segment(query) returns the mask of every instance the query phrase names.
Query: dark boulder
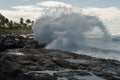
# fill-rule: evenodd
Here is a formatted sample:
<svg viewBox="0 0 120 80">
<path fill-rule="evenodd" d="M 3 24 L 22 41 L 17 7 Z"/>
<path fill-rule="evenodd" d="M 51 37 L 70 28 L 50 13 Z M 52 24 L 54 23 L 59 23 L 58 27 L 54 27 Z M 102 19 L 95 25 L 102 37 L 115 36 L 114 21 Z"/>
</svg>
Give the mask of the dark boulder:
<svg viewBox="0 0 120 80">
<path fill-rule="evenodd" d="M 15 68 L 15 64 L 13 62 L 12 58 L 9 56 L 8 56 L 4 55 L 6 56 L 1 56 L 0 59 L 0 80 L 36 80 L 33 76 L 29 75 L 26 74 L 19 69 L 17 69 Z"/>
<path fill-rule="evenodd" d="M 25 38 L 21 37 L 23 36 L 10 35 L 1 35 L 0 38 L 0 51 L 2 51 L 6 49 L 11 49 L 18 48 L 22 48 L 26 45 L 24 44 L 25 42 Z"/>
</svg>

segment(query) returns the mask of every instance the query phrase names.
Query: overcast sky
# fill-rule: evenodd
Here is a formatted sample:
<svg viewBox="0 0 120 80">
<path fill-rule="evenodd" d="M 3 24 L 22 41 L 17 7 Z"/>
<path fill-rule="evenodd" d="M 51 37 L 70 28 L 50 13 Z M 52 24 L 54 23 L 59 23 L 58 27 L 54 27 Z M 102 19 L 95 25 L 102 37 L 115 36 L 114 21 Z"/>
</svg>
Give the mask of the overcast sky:
<svg viewBox="0 0 120 80">
<path fill-rule="evenodd" d="M 21 18 L 22 17 L 26 19 L 29 18 L 34 20 L 39 16 L 42 14 L 42 10 L 45 9 L 42 7 L 54 7 L 60 5 L 69 7 L 73 7 L 84 8 L 82 9 L 88 12 L 92 12 L 91 11 L 97 15 L 104 23 L 108 29 L 112 34 L 120 34 L 120 0 L 1 0 L 0 3 L 0 13 L 1 13 L 8 18 L 14 20 L 14 21 L 18 21 L 20 17 Z"/>
<path fill-rule="evenodd" d="M 116 7 L 120 8 L 120 0 L 54 0 L 52 1 L 57 1 L 64 2 L 68 4 L 72 4 L 73 6 L 84 7 Z M 34 5 L 34 4 L 46 1 L 51 1 L 49 0 L 1 0 L 0 3 L 0 9 L 9 9 L 14 6 L 20 6 L 23 5 L 21 6 L 26 5 Z"/>
</svg>

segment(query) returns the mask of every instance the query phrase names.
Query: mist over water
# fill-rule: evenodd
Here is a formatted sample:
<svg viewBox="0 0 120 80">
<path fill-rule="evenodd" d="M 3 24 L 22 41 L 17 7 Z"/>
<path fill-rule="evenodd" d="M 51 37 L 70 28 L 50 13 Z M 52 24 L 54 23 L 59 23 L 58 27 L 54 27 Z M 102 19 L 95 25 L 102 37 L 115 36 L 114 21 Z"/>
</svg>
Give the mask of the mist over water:
<svg viewBox="0 0 120 80">
<path fill-rule="evenodd" d="M 100 19 L 96 16 L 86 15 L 82 13 L 82 10 L 75 10 L 75 8 L 51 8 L 53 9 L 49 9 L 49 11 L 45 12 L 46 13 L 36 20 L 34 26 L 33 25 L 33 29 L 35 36 L 35 40 L 38 41 L 39 44 L 47 44 L 46 48 L 49 49 L 53 49 L 65 51 L 79 52 L 79 50 L 85 50 L 90 47 L 101 48 L 106 48 L 106 47 L 109 43 L 107 42 L 110 42 L 110 36 L 105 26 Z M 95 40 L 91 38 L 88 37 L 90 37 L 90 33 L 91 33 L 94 32 L 94 34 L 101 35 L 102 35 L 99 40 Z M 97 29 L 101 32 L 99 33 L 95 32 L 94 29 Z"/>
</svg>

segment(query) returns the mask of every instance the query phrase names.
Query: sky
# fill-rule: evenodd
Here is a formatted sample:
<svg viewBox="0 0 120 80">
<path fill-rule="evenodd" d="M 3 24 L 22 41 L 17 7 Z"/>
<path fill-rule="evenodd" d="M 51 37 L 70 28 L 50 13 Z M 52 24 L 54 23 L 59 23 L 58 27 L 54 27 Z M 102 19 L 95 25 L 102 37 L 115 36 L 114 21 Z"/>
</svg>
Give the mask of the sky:
<svg viewBox="0 0 120 80">
<path fill-rule="evenodd" d="M 57 1 L 64 2 L 68 4 L 72 4 L 73 6 L 82 7 L 116 7 L 120 8 L 120 0 L 54 0 L 52 1 Z M 23 5 L 21 6 L 26 5 L 32 5 L 30 4 L 34 5 L 34 4 L 46 1 L 51 1 L 49 0 L 1 0 L 0 3 L 0 9 L 9 9 L 14 6 L 19 6 Z"/>
<path fill-rule="evenodd" d="M 17 21 L 22 17 L 26 19 L 29 18 L 33 20 L 34 20 L 40 16 L 43 12 L 44 7 L 55 7 L 60 5 L 68 7 L 74 7 L 81 8 L 86 12 L 88 13 L 91 12 L 95 13 L 104 23 L 107 27 L 109 31 L 113 34 L 120 34 L 120 0 L 1 0 L 0 3 L 0 13 L 1 13 L 8 18 L 12 20 Z"/>
</svg>

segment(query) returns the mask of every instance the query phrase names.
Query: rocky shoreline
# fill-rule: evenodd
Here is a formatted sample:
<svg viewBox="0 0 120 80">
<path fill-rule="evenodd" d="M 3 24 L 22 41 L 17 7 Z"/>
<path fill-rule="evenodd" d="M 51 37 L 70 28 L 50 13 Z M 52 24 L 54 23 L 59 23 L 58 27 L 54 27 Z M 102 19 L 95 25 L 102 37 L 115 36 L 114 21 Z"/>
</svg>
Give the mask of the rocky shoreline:
<svg viewBox="0 0 120 80">
<path fill-rule="evenodd" d="M 120 62 L 115 60 L 112 60 L 100 59 L 84 55 L 79 55 L 74 53 L 66 52 L 55 50 L 43 49 L 44 45 L 37 45 L 37 42 L 34 41 L 32 37 L 28 36 L 29 37 L 10 35 L 1 35 L 0 38 L 0 80 L 120 80 Z"/>
</svg>

